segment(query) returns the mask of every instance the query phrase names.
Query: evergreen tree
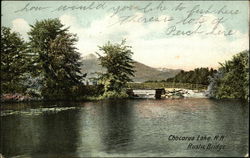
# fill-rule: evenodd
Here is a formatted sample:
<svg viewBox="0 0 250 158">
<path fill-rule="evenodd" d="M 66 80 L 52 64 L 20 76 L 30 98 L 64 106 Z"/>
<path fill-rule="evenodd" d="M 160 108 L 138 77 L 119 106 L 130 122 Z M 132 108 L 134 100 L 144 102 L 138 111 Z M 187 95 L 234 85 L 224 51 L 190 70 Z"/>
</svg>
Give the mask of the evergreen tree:
<svg viewBox="0 0 250 158">
<path fill-rule="evenodd" d="M 27 72 L 28 57 L 27 54 L 27 46 L 25 42 L 18 33 L 14 32 L 11 32 L 11 29 L 7 27 L 1 27 L 1 80 L 1 92 L 4 93 L 10 93 L 23 92 L 25 91 L 25 87 L 21 84 L 24 79 L 24 73 Z"/>
<path fill-rule="evenodd" d="M 32 52 L 36 53 L 36 56 L 34 64 L 36 65 L 36 71 L 43 75 L 43 82 L 42 95 L 47 99 L 60 99 L 66 96 L 72 96 L 73 90 L 80 84 L 83 77 L 80 71 L 80 55 L 77 51 L 75 44 L 77 41 L 76 35 L 72 34 L 68 32 L 68 28 L 64 28 L 59 19 L 48 19 L 46 20 L 38 21 L 33 25 L 31 25 L 31 29 L 29 33 L 30 39 L 30 47 Z"/>
<path fill-rule="evenodd" d="M 101 56 L 101 55 L 97 53 L 102 66 L 106 68 L 107 72 L 106 73 L 102 75 L 100 80 L 103 85 L 104 85 L 105 93 L 112 92 L 117 93 L 121 93 L 126 85 L 127 82 L 132 81 L 130 77 L 134 76 L 133 63 L 132 56 L 133 52 L 129 49 L 132 47 L 125 45 L 125 40 L 124 40 L 119 44 L 112 44 L 109 42 L 105 45 L 101 47 L 99 47 L 100 51 L 102 51 L 104 55 L 105 56 Z"/>
</svg>

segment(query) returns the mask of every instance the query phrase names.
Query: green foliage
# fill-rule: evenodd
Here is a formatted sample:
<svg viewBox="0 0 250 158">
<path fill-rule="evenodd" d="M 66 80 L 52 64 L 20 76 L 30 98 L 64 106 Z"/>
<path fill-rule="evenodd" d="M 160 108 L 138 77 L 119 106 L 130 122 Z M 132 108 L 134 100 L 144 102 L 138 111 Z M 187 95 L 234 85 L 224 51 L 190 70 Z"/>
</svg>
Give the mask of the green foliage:
<svg viewBox="0 0 250 158">
<path fill-rule="evenodd" d="M 42 93 L 45 99 L 56 99 L 68 97 L 73 97 L 72 92 L 75 86 L 80 85 L 82 80 L 83 76 L 80 71 L 80 55 L 77 51 L 75 45 L 77 39 L 75 35 L 68 32 L 68 28 L 62 28 L 64 27 L 58 19 L 49 19 L 47 20 L 38 21 L 33 25 L 31 25 L 31 29 L 29 33 L 30 43 L 30 50 L 35 53 L 34 56 L 33 61 L 36 68 L 34 74 L 42 74 L 43 78 L 43 82 Z"/>
<path fill-rule="evenodd" d="M 104 95 L 108 97 L 108 98 L 112 97 L 114 93 L 121 94 L 123 90 L 126 86 L 127 82 L 132 81 L 130 77 L 134 75 L 132 55 L 133 53 L 130 49 L 131 47 L 125 45 L 125 40 L 123 40 L 121 44 L 112 44 L 109 42 L 105 45 L 101 47 L 99 47 L 100 51 L 102 51 L 104 55 L 105 56 L 101 56 L 101 55 L 97 53 L 102 66 L 106 68 L 107 72 L 100 77 L 99 82 L 100 84 L 104 85 Z"/>
<path fill-rule="evenodd" d="M 209 84 L 209 77 L 212 77 L 217 71 L 211 68 L 212 69 L 204 68 L 196 68 L 196 69 L 189 71 L 183 71 L 183 70 L 174 77 L 172 78 L 167 79 L 166 81 L 169 82 L 186 83 L 198 84 L 207 85 Z"/>
<path fill-rule="evenodd" d="M 127 98 L 129 97 L 127 93 L 124 91 L 117 92 L 115 91 L 109 91 L 105 92 L 102 96 L 102 98 L 107 99 L 105 98 L 110 99 L 115 99 L 120 98 L 118 99 Z"/>
<path fill-rule="evenodd" d="M 233 56 L 232 60 L 226 61 L 223 63 L 221 65 L 216 76 L 215 77 L 211 79 L 210 90 L 211 90 L 210 94 L 212 97 L 219 98 L 229 98 L 248 99 L 249 97 L 249 53 L 248 51 L 244 51 L 240 53 L 234 56 Z"/>
<path fill-rule="evenodd" d="M 103 95 L 104 91 L 103 85 L 83 85 L 79 87 L 79 91 L 78 94 L 81 94 L 85 96 L 95 96 L 95 97 Z"/>
<path fill-rule="evenodd" d="M 46 99 L 64 99 L 66 100 L 76 98 L 80 95 L 83 99 L 92 96 L 95 98 L 124 98 L 128 97 L 125 88 L 137 88 L 141 89 L 152 88 L 176 88 L 199 89 L 205 89 L 210 82 L 209 91 L 211 96 L 217 98 L 232 98 L 249 99 L 249 52 L 245 51 L 235 55 L 232 59 L 222 64 L 218 71 L 213 69 L 203 68 L 197 68 L 191 71 L 181 71 L 175 77 L 162 81 L 149 81 L 145 83 L 129 83 L 134 75 L 134 63 L 132 59 L 133 53 L 130 46 L 125 45 L 125 39 L 119 44 L 111 44 L 110 42 L 98 48 L 102 53 L 98 54 L 101 65 L 107 70 L 106 73 L 101 75 L 98 81 L 101 84 L 96 86 L 83 85 L 82 81 L 85 76 L 81 74 L 80 67 L 80 55 L 75 46 L 77 39 L 76 35 L 69 33 L 68 28 L 65 28 L 59 19 L 48 19 L 35 22 L 28 33 L 30 42 L 26 43 L 18 33 L 12 32 L 10 28 L 5 27 L 1 27 L 1 87 L 2 93 L 27 93 L 37 97 L 43 96 Z"/>
<path fill-rule="evenodd" d="M 25 87 L 22 83 L 23 80 L 25 80 L 24 73 L 27 72 L 29 60 L 29 56 L 27 54 L 27 46 L 23 39 L 21 38 L 19 34 L 15 32 L 11 32 L 11 29 L 6 27 L 1 27 L 1 92 L 4 93 L 18 93 L 23 92 L 25 91 Z"/>
</svg>

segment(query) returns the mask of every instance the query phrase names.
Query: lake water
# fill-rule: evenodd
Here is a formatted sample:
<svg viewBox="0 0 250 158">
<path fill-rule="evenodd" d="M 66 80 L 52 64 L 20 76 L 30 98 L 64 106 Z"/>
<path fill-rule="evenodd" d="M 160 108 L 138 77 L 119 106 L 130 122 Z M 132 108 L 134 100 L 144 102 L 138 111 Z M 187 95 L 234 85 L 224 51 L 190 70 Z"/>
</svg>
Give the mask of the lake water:
<svg viewBox="0 0 250 158">
<path fill-rule="evenodd" d="M 43 158 L 47 157 L 52 158 L 56 157 L 65 158 L 99 156 L 118 157 L 133 156 L 193 156 L 244 156 L 248 152 L 249 120 L 249 108 L 248 104 L 240 101 L 232 100 L 190 99 L 146 100 L 110 100 L 91 102 L 85 102 L 69 103 L 65 102 L 4 104 L 1 110 L 1 142 L 0 151 L 4 156 L 9 157 L 27 158 L 32 157 Z M 196 145 L 214 145 L 225 146 L 220 150 L 215 147 L 213 149 L 193 148 L 187 148 L 191 144 Z M 172 140 L 173 136 L 177 137 L 194 137 L 195 140 Z M 202 136 L 211 137 L 211 140 L 196 140 L 198 135 Z M 214 140 L 215 136 L 219 139 Z"/>
</svg>

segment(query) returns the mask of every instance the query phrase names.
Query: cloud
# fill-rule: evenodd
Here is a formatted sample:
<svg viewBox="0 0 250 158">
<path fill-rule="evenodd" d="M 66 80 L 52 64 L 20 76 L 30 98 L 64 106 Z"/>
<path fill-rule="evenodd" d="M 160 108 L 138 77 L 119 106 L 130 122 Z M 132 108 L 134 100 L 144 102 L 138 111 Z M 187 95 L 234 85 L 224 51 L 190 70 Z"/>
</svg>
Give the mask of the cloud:
<svg viewBox="0 0 250 158">
<path fill-rule="evenodd" d="M 222 62 L 231 58 L 235 54 L 241 51 L 249 48 L 248 43 L 249 41 L 248 34 L 243 34 L 236 30 L 236 33 L 233 39 L 226 38 L 225 36 L 190 36 L 186 37 L 180 36 L 169 37 L 163 34 L 165 29 L 169 24 L 166 22 L 152 23 L 146 24 L 135 22 L 126 23 L 122 25 L 119 24 L 111 25 L 118 22 L 120 18 L 116 15 L 112 17 L 108 14 L 101 19 L 93 20 L 89 27 L 82 27 L 74 16 L 68 15 L 64 15 L 60 17 L 61 22 L 67 26 L 70 26 L 70 31 L 78 34 L 79 40 L 77 46 L 82 54 L 85 55 L 98 51 L 98 45 L 102 45 L 108 41 L 115 42 L 120 42 L 123 38 L 127 38 L 127 44 L 131 45 L 134 53 L 133 58 L 138 61 L 151 66 L 158 67 L 178 68 L 187 69 L 193 69 L 197 67 L 215 67 L 219 66 L 218 62 Z M 211 28 L 211 21 L 216 18 L 214 15 L 205 15 L 210 22 L 205 25 L 205 28 Z M 134 13 L 138 17 L 143 17 L 143 13 Z M 225 30 L 224 26 L 221 24 L 217 27 L 222 30 Z"/>
<path fill-rule="evenodd" d="M 28 38 L 27 32 L 30 30 L 30 26 L 29 26 L 28 22 L 21 18 L 19 18 L 12 21 L 12 26 L 11 30 L 17 32 L 19 32 L 24 39 L 27 40 Z"/>
<path fill-rule="evenodd" d="M 78 34 L 79 40 L 77 46 L 82 54 L 84 55 L 98 51 L 98 45 L 104 45 L 107 41 L 116 42 L 121 42 L 121 40 L 125 38 L 130 43 L 139 39 L 143 38 L 151 33 L 157 33 L 161 32 L 162 28 L 167 27 L 167 22 L 152 23 L 146 26 L 141 23 L 136 22 L 132 22 L 126 23 L 121 25 L 116 23 L 121 19 L 117 15 L 111 16 L 111 14 L 107 14 L 103 19 L 93 20 L 89 27 L 86 28 L 81 26 L 77 23 L 77 19 L 73 16 L 69 15 L 63 15 L 59 18 L 64 25 L 70 27 L 70 32 Z M 143 17 L 143 13 L 135 13 L 134 16 L 138 18 Z"/>
<path fill-rule="evenodd" d="M 222 38 L 216 38 L 212 37 L 204 39 L 196 36 L 192 36 L 184 38 L 178 37 L 162 39 L 151 40 L 145 41 L 147 40 L 139 40 L 133 44 L 135 45 L 134 52 L 139 52 L 134 55 L 136 59 L 149 65 L 153 66 L 158 67 L 179 68 L 188 70 L 189 69 L 193 69 L 197 67 L 215 67 L 219 66 L 218 62 L 223 62 L 230 59 L 233 55 L 245 49 L 248 49 L 248 43 L 247 45 L 248 37 L 243 35 L 240 39 L 231 42 Z M 179 56 L 178 60 L 175 56 Z"/>
<path fill-rule="evenodd" d="M 164 29 L 168 27 L 169 23 L 163 21 L 156 23 L 138 23 L 136 20 L 122 25 L 116 23 L 121 19 L 117 15 L 111 16 L 111 14 L 107 14 L 102 18 L 93 20 L 88 27 L 84 27 L 79 23 L 77 18 L 71 15 L 66 14 L 59 17 L 60 21 L 67 27 L 70 26 L 69 31 L 78 35 L 79 40 L 76 46 L 81 54 L 84 56 L 93 53 L 98 52 L 98 46 L 104 45 L 107 41 L 116 42 L 121 42 L 122 39 L 127 38 L 127 44 L 132 46 L 132 50 L 134 53 L 133 58 L 138 61 L 153 67 L 160 67 L 188 69 L 193 69 L 197 67 L 217 67 L 219 66 L 218 62 L 223 62 L 230 59 L 234 54 L 247 49 L 249 50 L 249 40 L 248 33 L 244 34 L 237 30 L 234 30 L 235 33 L 232 37 L 228 38 L 224 36 L 177 36 L 169 37 L 164 34 Z M 30 27 L 24 19 L 19 18 L 12 21 L 12 30 L 20 33 L 24 39 L 28 39 L 27 33 L 30 29 Z M 203 15 L 207 17 L 208 21 L 203 27 L 209 29 L 212 25 L 211 21 L 217 17 L 213 15 L 209 14 L 207 15 Z M 143 13 L 135 13 L 134 15 L 137 19 L 145 17 Z M 217 27 L 222 30 L 226 30 L 227 29 L 221 24 Z M 162 15 L 161 18 L 163 19 L 168 17 L 168 15 Z"/>
</svg>

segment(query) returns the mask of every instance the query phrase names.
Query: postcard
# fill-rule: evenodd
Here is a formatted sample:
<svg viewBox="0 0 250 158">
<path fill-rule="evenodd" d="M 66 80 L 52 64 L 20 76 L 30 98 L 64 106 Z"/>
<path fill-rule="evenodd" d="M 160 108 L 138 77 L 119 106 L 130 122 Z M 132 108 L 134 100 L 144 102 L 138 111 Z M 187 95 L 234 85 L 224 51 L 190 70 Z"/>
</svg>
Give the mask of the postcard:
<svg viewBox="0 0 250 158">
<path fill-rule="evenodd" d="M 1 135 L 0 158 L 51 158 L 114 157 L 248 157 L 249 151 L 249 19 L 249 1 L 151 1 L 145 0 L 115 1 L 24 1 L 1 1 L 1 126 L 0 131 Z"/>
</svg>

